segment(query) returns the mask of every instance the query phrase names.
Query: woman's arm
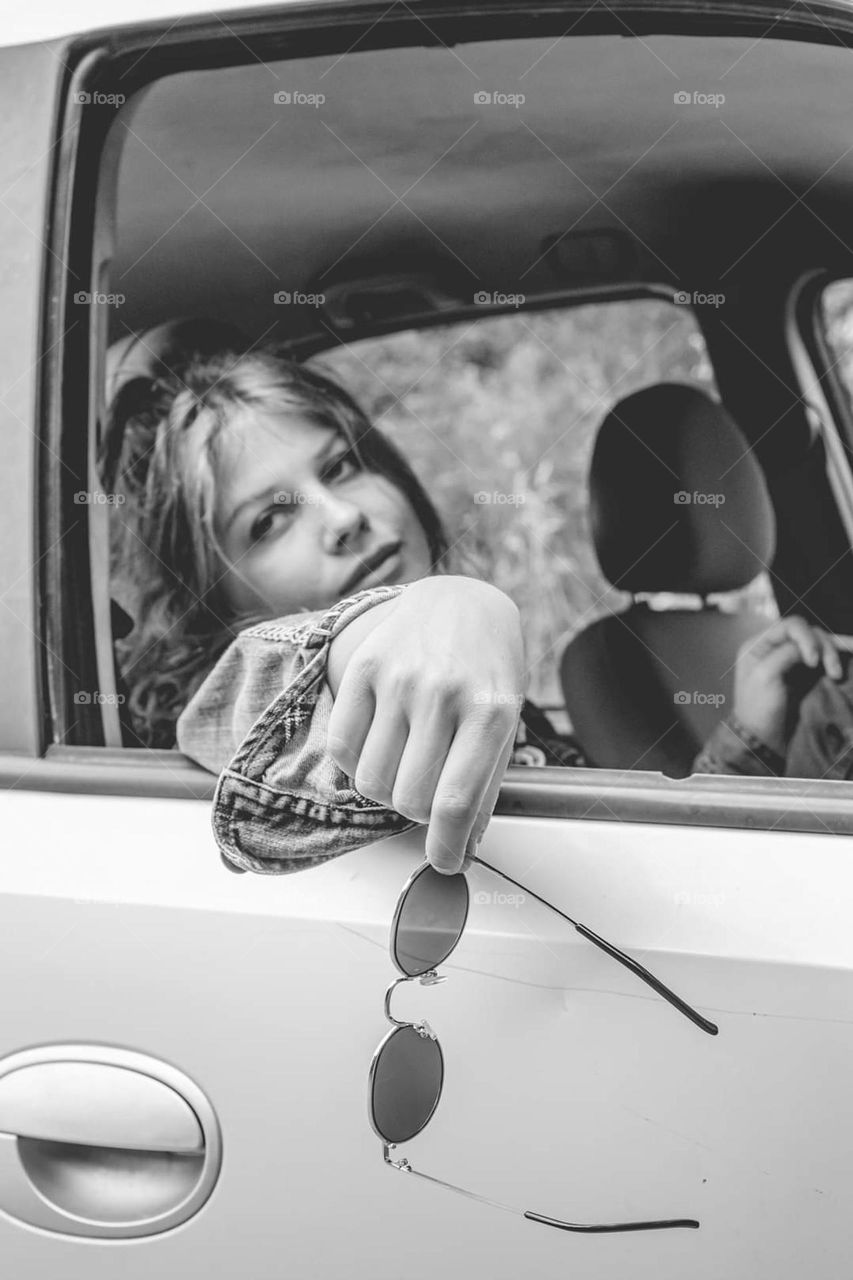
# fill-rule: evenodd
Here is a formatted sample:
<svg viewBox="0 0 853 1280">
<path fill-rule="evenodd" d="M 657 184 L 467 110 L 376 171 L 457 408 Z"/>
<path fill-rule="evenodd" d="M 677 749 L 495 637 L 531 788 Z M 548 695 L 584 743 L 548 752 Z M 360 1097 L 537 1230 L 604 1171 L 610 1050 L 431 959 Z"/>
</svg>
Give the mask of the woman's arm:
<svg viewBox="0 0 853 1280">
<path fill-rule="evenodd" d="M 441 575 L 406 585 L 368 589 L 320 613 L 273 620 L 240 632 L 177 721 L 179 748 L 220 776 L 213 811 L 214 832 L 225 861 L 243 869 L 279 874 L 314 866 L 369 842 L 428 822 L 427 855 L 435 866 L 450 873 L 464 867 L 491 815 L 511 752 L 523 698 L 524 666 L 520 619 L 516 606 L 498 589 L 477 580 Z"/>
</svg>

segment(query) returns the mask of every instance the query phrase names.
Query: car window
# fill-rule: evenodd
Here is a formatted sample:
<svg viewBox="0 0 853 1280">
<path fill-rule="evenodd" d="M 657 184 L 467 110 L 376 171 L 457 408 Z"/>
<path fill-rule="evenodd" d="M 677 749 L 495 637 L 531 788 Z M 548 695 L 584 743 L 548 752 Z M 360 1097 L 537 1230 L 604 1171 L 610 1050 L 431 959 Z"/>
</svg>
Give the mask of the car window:
<svg viewBox="0 0 853 1280">
<path fill-rule="evenodd" d="M 532 671 L 529 697 L 545 709 L 559 731 L 569 729 L 559 681 L 559 658 L 568 640 L 598 619 L 625 609 L 633 597 L 611 585 L 598 564 L 590 529 L 588 471 L 598 428 L 608 411 L 633 392 L 659 382 L 688 383 L 719 397 L 707 348 L 691 307 L 647 297 L 489 316 L 340 345 L 311 361 L 345 384 L 377 424 L 399 445 L 419 476 L 425 478 L 455 543 L 473 569 L 511 595 L 521 610 Z M 727 609 L 748 604 L 776 613 L 768 576 L 761 573 L 748 588 L 719 601 Z M 684 602 L 681 597 L 657 592 L 649 603 L 661 610 Z"/>
</svg>

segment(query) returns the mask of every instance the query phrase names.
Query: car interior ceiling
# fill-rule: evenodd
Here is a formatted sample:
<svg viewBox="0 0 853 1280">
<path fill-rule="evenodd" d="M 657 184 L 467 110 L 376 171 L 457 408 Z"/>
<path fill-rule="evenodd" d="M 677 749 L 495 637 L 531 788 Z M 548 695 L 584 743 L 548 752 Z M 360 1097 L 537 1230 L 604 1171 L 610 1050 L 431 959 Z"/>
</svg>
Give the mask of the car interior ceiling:
<svg viewBox="0 0 853 1280">
<path fill-rule="evenodd" d="M 846 196 L 853 185 L 853 154 L 843 155 L 849 145 L 849 65 L 845 48 L 766 39 L 749 52 L 746 38 L 588 36 L 563 41 L 544 58 L 545 41 L 507 41 L 464 46 L 459 52 L 478 79 L 442 48 L 390 49 L 272 64 L 203 70 L 162 77 L 130 101 L 112 126 L 123 139 L 118 180 L 114 274 L 127 288 L 126 324 L 137 329 L 162 319 L 161 294 L 167 285 L 178 314 L 219 314 L 227 297 L 230 320 L 255 339 L 273 323 L 285 338 L 311 316 L 283 316 L 272 300 L 276 278 L 306 293 L 396 253 L 450 257 L 467 297 L 472 275 L 536 295 L 566 284 L 558 256 L 543 254 L 543 245 L 569 230 L 629 232 L 635 255 L 631 279 L 716 280 L 784 212 L 777 228 L 727 277 L 733 288 L 759 270 L 769 255 L 790 270 L 836 259 L 845 251 Z M 696 109 L 674 119 L 673 88 L 715 85 L 721 78 L 728 95 L 724 128 Z M 541 57 L 531 76 L 522 120 L 512 107 L 477 110 L 472 97 L 479 83 L 510 86 Z M 273 90 L 281 88 L 325 91 L 324 109 L 275 107 Z M 826 227 L 796 206 L 791 194 L 819 183 L 812 196 Z M 411 187 L 405 203 L 428 221 L 450 252 L 394 198 Z M 670 84 L 660 62 L 679 68 Z M 204 205 L 221 214 L 234 235 Z"/>
<path fill-rule="evenodd" d="M 511 107 L 476 113 L 471 76 L 439 47 L 355 51 L 331 67 L 329 57 L 274 65 L 277 82 L 258 64 L 181 73 L 157 80 L 129 102 L 114 128 L 128 124 L 118 171 L 113 276 L 129 299 L 112 337 L 165 320 L 164 296 L 172 314 L 226 318 L 254 340 L 263 335 L 308 351 L 395 327 L 394 316 L 355 311 L 336 329 L 334 315 L 274 305 L 277 287 L 340 296 L 394 275 L 422 307 L 421 323 L 464 313 L 483 280 L 536 299 L 649 282 L 714 291 L 723 275 L 729 316 L 699 314 L 723 402 L 701 425 L 729 450 L 754 440 L 756 457 L 729 478 L 727 496 L 757 539 L 767 541 L 776 509 L 774 588 L 782 611 L 791 604 L 853 632 L 853 595 L 848 541 L 827 485 L 823 455 L 798 396 L 781 324 L 785 298 L 797 276 L 818 266 L 851 274 L 843 221 L 853 185 L 853 152 L 838 160 L 849 144 L 849 53 L 841 47 L 765 39 L 739 74 L 746 38 L 587 36 L 562 41 L 531 77 L 523 124 Z M 647 688 L 651 652 L 658 687 L 672 697 L 662 672 L 673 646 L 729 681 L 734 651 L 757 620 L 720 621 L 711 611 L 657 622 L 635 604 L 618 627 L 587 629 L 562 655 L 562 684 L 573 723 L 613 746 L 590 751 L 598 763 L 684 774 L 712 710 L 666 705 L 678 728 L 666 750 L 654 750 L 663 706 L 629 699 L 627 715 L 588 709 L 589 671 L 597 670 L 596 689 L 618 655 L 622 679 Z M 682 588 L 703 595 L 740 586 L 758 571 L 754 562 L 718 554 L 697 507 L 688 516 L 701 569 Z M 488 85 L 515 87 L 521 70 L 535 64 L 548 42 L 527 40 L 465 45 L 462 55 Z M 726 69 L 726 128 L 709 128 L 695 113 L 673 122 L 673 89 L 717 85 Z M 701 487 L 702 449 L 684 450 L 684 439 L 699 441 L 691 411 L 669 407 L 669 420 L 681 433 L 668 458 L 688 488 Z M 619 467 L 610 460 L 592 471 L 599 514 L 597 553 L 615 530 L 606 495 L 618 488 Z M 322 115 L 306 106 L 277 116 L 272 92 L 279 85 L 327 94 Z M 657 585 L 634 583 L 632 591 L 675 590 L 675 562 L 657 563 Z M 795 196 L 814 185 L 815 217 Z M 632 511 L 640 526 L 656 518 L 649 503 Z M 669 86 L 654 55 L 680 69 Z M 715 582 L 699 579 L 715 556 Z M 407 204 L 427 221 L 442 243 L 408 211 Z M 621 465 L 631 444 L 619 439 Z M 223 163 L 239 160 L 222 181 Z"/>
</svg>

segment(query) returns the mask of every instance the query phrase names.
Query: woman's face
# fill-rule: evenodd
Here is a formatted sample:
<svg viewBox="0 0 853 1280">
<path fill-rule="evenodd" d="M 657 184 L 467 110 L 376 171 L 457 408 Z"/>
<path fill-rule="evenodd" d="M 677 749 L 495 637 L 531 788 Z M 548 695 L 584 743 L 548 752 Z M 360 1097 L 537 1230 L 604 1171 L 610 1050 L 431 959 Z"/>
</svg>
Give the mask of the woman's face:
<svg viewBox="0 0 853 1280">
<path fill-rule="evenodd" d="M 345 435 L 317 425 L 295 410 L 277 413 L 242 410 L 226 436 L 218 473 L 214 528 L 229 564 L 218 586 L 236 613 L 261 611 L 269 618 L 326 608 L 343 597 L 371 586 L 411 581 L 431 573 L 431 560 L 427 537 L 406 496 L 386 477 L 362 469 Z"/>
</svg>

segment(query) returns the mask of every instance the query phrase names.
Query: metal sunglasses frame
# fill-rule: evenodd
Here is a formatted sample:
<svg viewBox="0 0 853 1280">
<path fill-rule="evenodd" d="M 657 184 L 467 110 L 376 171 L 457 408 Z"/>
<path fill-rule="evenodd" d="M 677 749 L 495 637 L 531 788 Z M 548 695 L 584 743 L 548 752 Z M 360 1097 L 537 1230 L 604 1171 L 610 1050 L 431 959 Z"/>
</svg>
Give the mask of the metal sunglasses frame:
<svg viewBox="0 0 853 1280">
<path fill-rule="evenodd" d="M 586 1224 L 572 1223 L 496 1201 L 415 1169 L 406 1158 L 395 1160 L 390 1154 L 398 1144 L 389 1141 L 376 1123 L 373 1101 L 377 1067 L 387 1044 L 403 1030 L 412 1030 L 422 1039 L 432 1039 L 437 1050 L 441 1071 L 435 1102 L 413 1137 L 422 1132 L 435 1113 L 443 1091 L 444 1077 L 444 1059 L 438 1039 L 426 1020 L 415 1023 L 401 1021 L 393 1017 L 390 1007 L 392 993 L 400 983 L 418 981 L 423 985 L 435 985 L 446 980 L 447 975 L 438 975 L 437 969 L 455 950 L 464 932 L 470 905 L 470 891 L 467 897 L 465 912 L 457 937 L 450 948 L 433 966 L 422 973 L 412 975 L 405 973 L 397 957 L 397 931 L 406 899 L 414 884 L 431 866 L 425 861 L 408 878 L 399 896 L 390 931 L 390 950 L 392 962 L 403 976 L 392 981 L 386 990 L 384 1004 L 385 1017 L 392 1025 L 375 1051 L 370 1067 L 368 1085 L 368 1113 L 371 1126 L 382 1142 L 384 1162 L 399 1171 L 412 1174 L 478 1201 L 554 1228 L 588 1234 L 699 1227 L 698 1220 L 685 1218 L 602 1224 Z M 471 860 L 503 877 L 571 923 L 583 936 L 622 963 L 709 1034 L 718 1034 L 718 1028 L 682 1001 L 637 962 L 483 859 L 474 856 Z"/>
</svg>

